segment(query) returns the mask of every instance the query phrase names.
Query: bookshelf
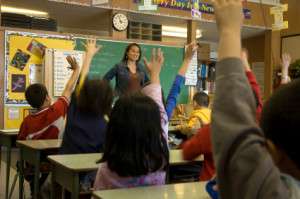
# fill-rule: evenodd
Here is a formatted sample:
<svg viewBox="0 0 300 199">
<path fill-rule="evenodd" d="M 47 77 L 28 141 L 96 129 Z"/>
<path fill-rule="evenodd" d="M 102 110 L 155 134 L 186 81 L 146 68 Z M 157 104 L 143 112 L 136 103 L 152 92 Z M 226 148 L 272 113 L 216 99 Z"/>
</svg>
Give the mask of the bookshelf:
<svg viewBox="0 0 300 199">
<path fill-rule="evenodd" d="M 215 90 L 215 82 L 216 70 L 216 66 L 215 68 L 216 63 L 215 61 L 207 60 L 198 60 L 198 69 L 197 73 L 198 79 L 196 87 L 196 89 L 198 92 L 203 91 L 208 91 L 209 96 L 210 95 L 213 95 Z"/>
<path fill-rule="evenodd" d="M 141 22 L 130 21 L 129 24 L 127 37 L 130 39 L 140 39 L 144 40 L 161 41 L 162 35 L 162 30 L 161 25 Z"/>
<path fill-rule="evenodd" d="M 199 46 L 197 54 L 198 62 L 198 66 L 197 75 L 198 79 L 196 87 L 196 91 L 198 92 L 203 91 L 208 91 L 209 96 L 213 96 L 215 89 L 215 81 L 216 69 L 215 64 L 216 66 L 216 61 L 210 59 L 210 44 L 204 43 L 200 43 L 200 48 Z"/>
</svg>

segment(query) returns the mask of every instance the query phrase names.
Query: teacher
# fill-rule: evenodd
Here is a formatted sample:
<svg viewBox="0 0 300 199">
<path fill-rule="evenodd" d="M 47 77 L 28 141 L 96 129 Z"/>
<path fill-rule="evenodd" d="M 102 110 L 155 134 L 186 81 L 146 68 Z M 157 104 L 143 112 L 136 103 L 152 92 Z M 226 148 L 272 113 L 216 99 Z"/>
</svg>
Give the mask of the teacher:
<svg viewBox="0 0 300 199">
<path fill-rule="evenodd" d="M 139 91 L 149 80 L 147 76 L 146 72 L 143 67 L 139 62 L 141 57 L 141 49 L 139 45 L 135 43 L 132 43 L 127 46 L 123 58 L 121 62 L 117 64 L 105 74 L 104 78 L 108 81 L 112 80 L 115 76 L 116 81 L 115 90 L 118 96 Z"/>
</svg>

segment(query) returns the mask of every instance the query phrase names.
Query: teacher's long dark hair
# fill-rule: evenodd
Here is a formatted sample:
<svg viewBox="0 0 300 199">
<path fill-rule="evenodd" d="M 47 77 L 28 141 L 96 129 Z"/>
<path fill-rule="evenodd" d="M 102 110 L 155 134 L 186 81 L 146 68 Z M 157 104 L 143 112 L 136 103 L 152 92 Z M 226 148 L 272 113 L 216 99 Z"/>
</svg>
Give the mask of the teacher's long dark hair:
<svg viewBox="0 0 300 199">
<path fill-rule="evenodd" d="M 121 97 L 116 103 L 112 111 L 109 123 L 108 123 L 103 156 L 100 162 L 106 162 L 110 170 L 117 173 L 120 177 L 136 177 L 160 170 L 165 170 L 169 161 L 169 153 L 166 141 L 162 134 L 160 111 L 158 105 L 151 98 L 140 93 Z"/>
</svg>

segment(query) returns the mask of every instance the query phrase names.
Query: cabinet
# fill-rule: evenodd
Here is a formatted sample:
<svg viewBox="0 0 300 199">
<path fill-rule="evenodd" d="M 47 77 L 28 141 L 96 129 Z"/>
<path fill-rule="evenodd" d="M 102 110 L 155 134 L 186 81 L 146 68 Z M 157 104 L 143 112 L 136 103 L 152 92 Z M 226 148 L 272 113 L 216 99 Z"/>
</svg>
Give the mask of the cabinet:
<svg viewBox="0 0 300 199">
<path fill-rule="evenodd" d="M 129 24 L 127 36 L 130 39 L 152 40 L 155 41 L 161 41 L 162 30 L 161 25 L 157 24 L 146 23 L 142 22 L 138 22 L 130 21 Z"/>
</svg>

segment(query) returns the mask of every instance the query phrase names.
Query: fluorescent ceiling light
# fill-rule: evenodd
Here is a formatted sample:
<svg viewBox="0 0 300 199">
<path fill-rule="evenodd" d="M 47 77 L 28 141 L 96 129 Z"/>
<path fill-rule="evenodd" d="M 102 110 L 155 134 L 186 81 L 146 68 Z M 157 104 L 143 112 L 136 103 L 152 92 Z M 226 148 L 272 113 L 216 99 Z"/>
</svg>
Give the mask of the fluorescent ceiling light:
<svg viewBox="0 0 300 199">
<path fill-rule="evenodd" d="M 48 13 L 46 12 L 35 10 L 26 9 L 13 7 L 5 6 L 1 6 L 1 12 L 6 13 L 12 13 L 28 15 L 32 16 L 47 17 L 48 17 Z"/>
<path fill-rule="evenodd" d="M 162 35 L 164 36 L 177 37 L 186 38 L 187 36 L 187 28 L 180 27 L 174 26 L 162 26 Z M 199 29 L 197 29 L 196 32 L 196 38 L 198 38 L 202 37 L 202 31 Z"/>
</svg>

